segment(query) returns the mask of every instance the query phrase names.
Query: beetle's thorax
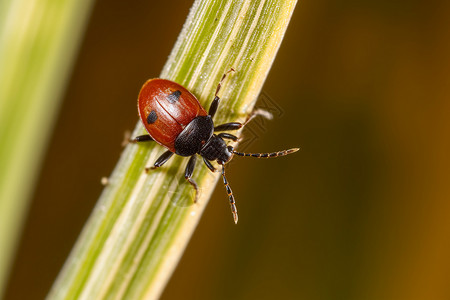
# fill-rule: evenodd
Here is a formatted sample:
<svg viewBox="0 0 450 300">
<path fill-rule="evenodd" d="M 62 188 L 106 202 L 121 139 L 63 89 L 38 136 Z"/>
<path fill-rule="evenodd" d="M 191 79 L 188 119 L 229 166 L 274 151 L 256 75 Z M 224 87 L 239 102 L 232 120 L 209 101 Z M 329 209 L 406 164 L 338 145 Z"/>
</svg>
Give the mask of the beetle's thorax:
<svg viewBox="0 0 450 300">
<path fill-rule="evenodd" d="M 202 148 L 199 153 L 203 157 L 208 160 L 212 161 L 217 160 L 221 164 L 227 163 L 230 159 L 231 161 L 232 154 L 223 139 L 214 134 L 213 134 L 207 142 Z"/>
<path fill-rule="evenodd" d="M 213 134 L 214 129 L 214 125 L 212 120 L 210 116 L 198 116 L 191 121 L 183 130 L 177 137 L 175 141 L 175 146 L 176 154 L 183 156 L 190 156 L 200 152 L 204 146 L 211 138 Z"/>
</svg>

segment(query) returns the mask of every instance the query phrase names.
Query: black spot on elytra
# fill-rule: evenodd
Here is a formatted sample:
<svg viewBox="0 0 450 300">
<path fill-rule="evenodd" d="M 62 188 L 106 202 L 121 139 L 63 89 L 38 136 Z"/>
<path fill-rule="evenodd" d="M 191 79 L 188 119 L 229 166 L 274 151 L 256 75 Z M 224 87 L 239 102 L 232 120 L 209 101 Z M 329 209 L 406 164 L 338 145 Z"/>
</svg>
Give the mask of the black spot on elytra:
<svg viewBox="0 0 450 300">
<path fill-rule="evenodd" d="M 181 91 L 177 90 L 171 94 L 167 96 L 167 100 L 172 104 L 178 101 L 179 101 L 179 99 L 181 95 Z"/>
<path fill-rule="evenodd" d="M 153 124 L 157 119 L 158 118 L 156 112 L 153 110 L 152 110 L 147 117 L 147 123 L 149 124 Z"/>
</svg>

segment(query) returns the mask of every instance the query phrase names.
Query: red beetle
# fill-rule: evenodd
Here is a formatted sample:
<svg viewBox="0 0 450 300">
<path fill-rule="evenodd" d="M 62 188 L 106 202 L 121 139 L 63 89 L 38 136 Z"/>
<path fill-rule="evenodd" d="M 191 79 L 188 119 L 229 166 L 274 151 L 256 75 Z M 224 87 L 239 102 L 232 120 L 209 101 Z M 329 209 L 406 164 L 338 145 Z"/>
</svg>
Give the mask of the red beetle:
<svg viewBox="0 0 450 300">
<path fill-rule="evenodd" d="M 224 139 L 236 141 L 237 136 L 227 133 L 214 134 L 214 132 L 237 130 L 241 128 L 260 112 L 252 114 L 245 123 L 233 122 L 214 126 L 213 119 L 218 107 L 220 99 L 218 95 L 222 83 L 228 73 L 235 70 L 230 69 L 222 78 L 217 87 L 213 101 L 207 113 L 195 96 L 182 86 L 174 82 L 164 79 L 150 79 L 143 85 L 138 98 L 138 109 L 141 120 L 148 134 L 135 137 L 131 142 L 155 141 L 168 149 L 156 161 L 151 169 L 155 169 L 162 166 L 174 154 L 191 157 L 188 162 L 185 171 L 185 177 L 196 190 L 195 203 L 197 199 L 198 187 L 192 177 L 198 153 L 212 173 L 216 171 L 210 161 L 215 161 L 222 166 L 222 175 L 224 184 L 228 194 L 234 220 L 237 224 L 238 217 L 233 194 L 225 176 L 225 170 L 224 165 L 232 159 L 233 154 L 261 158 L 268 158 L 282 156 L 298 151 L 298 148 L 269 153 L 243 153 L 235 151 L 232 146 L 227 146 Z"/>
</svg>

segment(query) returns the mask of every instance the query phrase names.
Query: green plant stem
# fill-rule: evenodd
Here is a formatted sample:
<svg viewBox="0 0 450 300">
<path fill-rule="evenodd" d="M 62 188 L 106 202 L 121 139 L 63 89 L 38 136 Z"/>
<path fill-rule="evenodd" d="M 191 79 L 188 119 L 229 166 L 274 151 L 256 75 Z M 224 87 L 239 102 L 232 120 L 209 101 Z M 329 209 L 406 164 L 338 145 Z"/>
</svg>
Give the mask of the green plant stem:
<svg viewBox="0 0 450 300">
<path fill-rule="evenodd" d="M 174 157 L 163 167 L 146 174 L 144 168 L 151 165 L 165 149 L 153 143 L 147 145 L 127 145 L 93 213 L 59 277 L 49 295 L 48 299 L 154 299 L 158 298 L 177 264 L 198 222 L 219 177 L 219 173 L 212 174 L 199 160 L 194 176 L 201 189 L 198 203 L 192 204 L 194 190 L 184 179 L 184 168 L 187 161 L 181 157 Z M 236 71 L 228 76 L 221 91 L 220 113 L 215 118 L 216 124 L 234 120 L 243 121 L 252 110 L 285 32 L 296 1 L 220 1 L 207 0 L 195 2 L 176 44 L 160 76 L 178 82 L 193 92 L 207 109 L 213 98 L 217 84 L 224 72 L 233 67 Z M 132 135 L 145 134 L 139 122 Z"/>
</svg>

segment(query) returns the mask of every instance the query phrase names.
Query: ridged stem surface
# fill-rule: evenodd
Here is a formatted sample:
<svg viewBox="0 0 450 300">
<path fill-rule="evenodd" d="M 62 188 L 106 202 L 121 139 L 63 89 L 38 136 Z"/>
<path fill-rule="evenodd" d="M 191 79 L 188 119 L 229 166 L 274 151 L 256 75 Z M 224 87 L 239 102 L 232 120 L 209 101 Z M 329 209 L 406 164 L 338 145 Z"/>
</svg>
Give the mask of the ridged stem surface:
<svg viewBox="0 0 450 300">
<path fill-rule="evenodd" d="M 158 298 L 177 264 L 193 232 L 221 173 L 212 174 L 198 159 L 194 177 L 201 189 L 198 204 L 193 204 L 194 191 L 184 178 L 184 169 L 188 159 L 176 156 L 162 167 L 147 174 L 143 170 L 151 164 L 166 150 L 154 143 L 144 145 L 131 144 L 126 147 L 98 203 L 57 281 L 47 299 L 154 299 Z M 243 121 L 252 110 L 283 37 L 294 8 L 297 1 L 219 1 L 205 0 L 195 2 L 186 21 L 182 31 L 160 76 L 182 84 L 196 95 L 201 103 L 208 109 L 219 81 L 223 74 L 232 67 L 237 71 L 230 73 L 223 84 L 220 94 L 222 100 L 215 118 L 216 124 L 232 121 Z M 230 226 L 234 226 L 226 196 L 223 196 L 224 213 L 230 214 Z M 138 122 L 132 136 L 144 134 L 143 126 Z"/>
</svg>

